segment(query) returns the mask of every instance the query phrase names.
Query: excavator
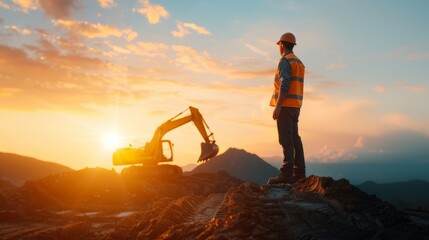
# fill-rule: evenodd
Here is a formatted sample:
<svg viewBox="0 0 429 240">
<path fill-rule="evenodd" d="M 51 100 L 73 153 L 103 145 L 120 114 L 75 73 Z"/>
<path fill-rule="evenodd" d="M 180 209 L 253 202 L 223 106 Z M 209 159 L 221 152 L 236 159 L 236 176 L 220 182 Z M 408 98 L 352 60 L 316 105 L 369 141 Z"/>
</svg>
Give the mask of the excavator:
<svg viewBox="0 0 429 240">
<path fill-rule="evenodd" d="M 147 142 L 144 147 L 135 148 L 130 145 L 130 147 L 117 149 L 113 155 L 113 165 L 134 165 L 122 170 L 122 175 L 130 178 L 153 177 L 176 177 L 182 175 L 182 170 L 179 166 L 166 164 L 158 164 L 164 162 L 169 162 L 173 161 L 173 145 L 170 140 L 164 140 L 163 136 L 170 131 L 175 129 L 189 122 L 193 122 L 205 141 L 201 143 L 201 153 L 197 162 L 205 162 L 217 155 L 219 149 L 214 138 L 214 135 L 211 131 L 198 109 L 191 106 L 160 125 L 156 130 L 150 142 Z M 188 110 L 191 111 L 189 115 L 180 118 L 178 117 Z M 211 133 L 207 134 L 206 128 Z M 143 164 L 138 166 L 133 164 Z"/>
</svg>

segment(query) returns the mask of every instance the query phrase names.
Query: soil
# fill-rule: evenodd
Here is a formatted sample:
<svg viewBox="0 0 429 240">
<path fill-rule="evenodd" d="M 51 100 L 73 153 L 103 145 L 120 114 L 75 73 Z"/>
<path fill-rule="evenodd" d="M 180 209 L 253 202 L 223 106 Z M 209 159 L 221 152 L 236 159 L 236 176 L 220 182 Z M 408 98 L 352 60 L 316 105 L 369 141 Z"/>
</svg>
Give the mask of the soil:
<svg viewBox="0 0 429 240">
<path fill-rule="evenodd" d="M 311 176 L 294 184 L 265 185 L 241 181 L 223 172 L 213 173 L 202 173 L 172 178 L 165 177 L 159 178 L 153 176 L 130 178 L 105 169 L 93 168 L 51 176 L 35 181 L 28 182 L 19 189 L 6 184 L 0 184 L 0 239 L 10 240 L 21 239 L 92 239 L 96 240 L 131 239 L 429 239 L 429 213 L 417 210 L 401 211 L 375 197 L 362 192 L 344 179 L 337 180 L 327 177 Z"/>
</svg>

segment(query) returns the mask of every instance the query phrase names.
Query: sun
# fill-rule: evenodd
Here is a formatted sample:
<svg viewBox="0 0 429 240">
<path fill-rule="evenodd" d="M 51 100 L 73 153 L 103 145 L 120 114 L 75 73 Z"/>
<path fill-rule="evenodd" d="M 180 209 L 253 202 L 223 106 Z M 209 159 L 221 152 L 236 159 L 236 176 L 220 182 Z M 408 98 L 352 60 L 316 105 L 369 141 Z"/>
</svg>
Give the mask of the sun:
<svg viewBox="0 0 429 240">
<path fill-rule="evenodd" d="M 102 135 L 101 138 L 102 143 L 104 148 L 109 149 L 115 149 L 119 147 L 121 143 L 121 134 L 120 136 L 119 132 L 115 131 L 112 130 L 112 131 L 107 132 Z"/>
</svg>

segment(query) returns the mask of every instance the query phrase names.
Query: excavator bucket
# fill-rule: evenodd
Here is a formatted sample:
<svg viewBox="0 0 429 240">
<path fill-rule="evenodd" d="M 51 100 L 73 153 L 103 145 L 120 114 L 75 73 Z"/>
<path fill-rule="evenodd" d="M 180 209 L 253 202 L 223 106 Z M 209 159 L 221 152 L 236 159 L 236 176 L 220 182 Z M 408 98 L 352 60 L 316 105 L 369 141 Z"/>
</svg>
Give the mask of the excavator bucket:
<svg viewBox="0 0 429 240">
<path fill-rule="evenodd" d="M 202 142 L 201 145 L 201 154 L 199 158 L 198 162 L 202 161 L 206 161 L 215 156 L 216 156 L 219 150 L 219 147 L 214 143 L 208 143 Z"/>
</svg>

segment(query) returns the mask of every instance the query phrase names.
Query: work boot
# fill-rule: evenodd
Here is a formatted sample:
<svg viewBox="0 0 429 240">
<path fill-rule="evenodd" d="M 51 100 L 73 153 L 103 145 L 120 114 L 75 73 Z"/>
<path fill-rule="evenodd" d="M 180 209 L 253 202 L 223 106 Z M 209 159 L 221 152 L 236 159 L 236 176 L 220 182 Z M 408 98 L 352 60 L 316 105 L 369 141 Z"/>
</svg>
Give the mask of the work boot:
<svg viewBox="0 0 429 240">
<path fill-rule="evenodd" d="M 296 182 L 297 182 L 302 179 L 305 179 L 306 178 L 305 174 L 294 174 L 294 178 Z"/>
<path fill-rule="evenodd" d="M 294 168 L 293 171 L 294 178 L 296 182 L 297 182 L 302 179 L 306 178 L 305 168 L 304 170 L 298 170 L 298 168 Z"/>
<path fill-rule="evenodd" d="M 287 184 L 291 184 L 296 182 L 295 179 L 291 175 L 287 175 L 280 173 L 278 176 L 270 178 L 267 183 L 268 184 L 279 184 L 283 183 Z"/>
</svg>

